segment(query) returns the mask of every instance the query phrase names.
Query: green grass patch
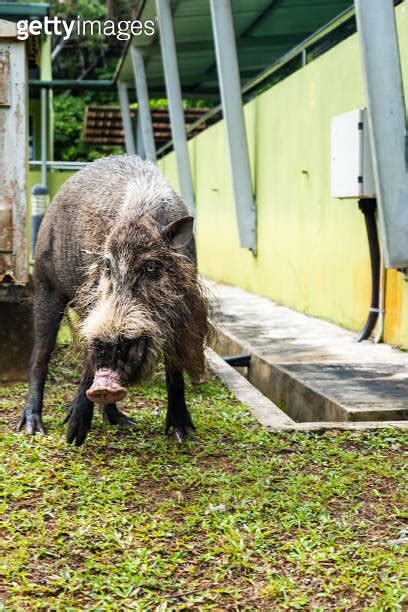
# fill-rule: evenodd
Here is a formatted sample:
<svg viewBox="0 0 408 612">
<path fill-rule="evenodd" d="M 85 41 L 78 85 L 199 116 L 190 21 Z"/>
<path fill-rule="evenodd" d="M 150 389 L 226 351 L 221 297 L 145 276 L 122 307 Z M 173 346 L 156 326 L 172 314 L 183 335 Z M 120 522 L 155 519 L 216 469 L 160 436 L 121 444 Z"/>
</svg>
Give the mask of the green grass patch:
<svg viewBox="0 0 408 612">
<path fill-rule="evenodd" d="M 0 448 L 1 498 L 1 560 L 0 609 L 11 610 L 103 610 L 226 609 L 403 610 L 406 590 L 407 558 L 400 532 L 407 526 L 407 433 L 394 431 L 368 432 L 329 432 L 324 435 L 266 433 L 221 384 L 213 379 L 198 388 L 188 388 L 188 400 L 197 429 L 196 439 L 182 446 L 164 437 L 165 391 L 163 372 L 159 370 L 148 384 L 131 392 L 122 406 L 138 423 L 133 431 L 107 427 L 96 410 L 93 428 L 83 448 L 66 446 L 62 421 L 80 374 L 65 350 L 59 349 L 53 362 L 45 400 L 45 420 L 49 435 L 32 438 L 14 431 L 26 394 L 26 385 L 0 385 L 0 415 L 2 434 Z"/>
</svg>

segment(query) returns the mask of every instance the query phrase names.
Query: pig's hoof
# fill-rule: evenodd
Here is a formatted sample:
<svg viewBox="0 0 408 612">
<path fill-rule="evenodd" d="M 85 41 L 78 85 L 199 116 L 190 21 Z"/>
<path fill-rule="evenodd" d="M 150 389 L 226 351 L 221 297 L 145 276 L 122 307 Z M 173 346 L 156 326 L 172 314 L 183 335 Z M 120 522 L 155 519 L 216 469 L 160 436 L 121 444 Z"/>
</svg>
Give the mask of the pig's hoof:
<svg viewBox="0 0 408 612">
<path fill-rule="evenodd" d="M 183 428 L 174 427 L 167 431 L 166 430 L 166 435 L 167 435 L 182 445 L 187 439 L 194 439 L 194 435 L 195 427 L 181 427 Z"/>
<path fill-rule="evenodd" d="M 136 422 L 131 419 L 126 415 L 117 409 L 116 404 L 108 404 L 102 406 L 102 415 L 103 419 L 107 424 L 112 425 L 123 426 L 128 427 L 132 427 L 136 426 Z"/>
<path fill-rule="evenodd" d="M 179 415 L 175 416 L 170 413 L 167 415 L 166 422 L 165 434 L 170 436 L 178 442 L 182 443 L 188 438 L 193 438 L 193 434 L 196 429 L 192 421 L 191 417 L 189 413 L 184 414 L 180 417 Z"/>
<path fill-rule="evenodd" d="M 88 407 L 84 408 L 80 406 L 75 406 L 69 410 L 67 419 L 68 423 L 66 435 L 67 442 L 70 444 L 74 442 L 76 446 L 81 446 L 85 440 L 89 431 L 90 431 L 91 427 L 93 412 L 93 408 L 89 409 Z"/>
<path fill-rule="evenodd" d="M 17 431 L 21 431 L 25 427 L 25 431 L 31 435 L 35 435 L 36 432 L 46 435 L 46 431 L 43 423 L 40 414 L 29 412 L 31 411 L 24 410 L 20 419 L 17 426 Z"/>
</svg>

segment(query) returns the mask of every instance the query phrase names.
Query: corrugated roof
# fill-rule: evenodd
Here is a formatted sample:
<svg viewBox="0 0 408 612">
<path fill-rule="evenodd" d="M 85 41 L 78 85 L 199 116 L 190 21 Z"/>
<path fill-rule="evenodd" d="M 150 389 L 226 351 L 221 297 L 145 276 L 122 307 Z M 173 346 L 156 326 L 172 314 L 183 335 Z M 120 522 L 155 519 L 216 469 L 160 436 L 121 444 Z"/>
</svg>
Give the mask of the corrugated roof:
<svg viewBox="0 0 408 612">
<path fill-rule="evenodd" d="M 232 5 L 242 85 L 251 79 L 294 47 L 352 5 L 348 0 L 232 0 Z M 185 95 L 213 98 L 218 98 L 219 92 L 209 2 L 208 0 L 179 0 L 172 2 L 173 17 L 182 89 Z M 141 46 L 146 56 L 146 64 L 148 84 L 152 96 L 165 96 L 164 78 L 158 35 L 152 37 L 134 38 L 131 44 Z M 120 77 L 133 86 L 132 66 L 129 53 L 127 53 L 120 69 Z M 154 0 L 145 0 L 139 19 L 151 18 L 155 14 Z"/>
</svg>

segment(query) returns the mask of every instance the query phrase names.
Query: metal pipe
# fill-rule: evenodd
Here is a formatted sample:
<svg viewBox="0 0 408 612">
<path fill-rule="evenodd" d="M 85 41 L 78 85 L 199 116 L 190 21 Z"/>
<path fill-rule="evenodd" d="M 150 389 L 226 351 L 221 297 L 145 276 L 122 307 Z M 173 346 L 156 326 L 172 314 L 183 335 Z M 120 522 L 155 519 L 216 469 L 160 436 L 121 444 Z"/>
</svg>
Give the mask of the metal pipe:
<svg viewBox="0 0 408 612">
<path fill-rule="evenodd" d="M 384 334 L 385 318 L 385 308 L 386 286 L 386 272 L 383 252 L 381 252 L 380 263 L 380 278 L 379 301 L 379 308 L 378 327 L 374 342 L 378 343 L 382 342 Z"/>
<path fill-rule="evenodd" d="M 49 89 L 82 89 L 95 90 L 104 89 L 110 91 L 117 90 L 117 80 L 107 81 L 81 80 L 74 79 L 70 80 L 57 80 L 53 81 L 29 80 L 29 86 L 35 88 L 40 88 L 43 86 Z M 187 98 L 190 99 L 200 100 L 204 99 L 213 100 L 218 100 L 219 96 L 212 92 L 203 93 L 203 92 L 192 91 L 188 89 L 188 93 Z M 149 89 L 150 98 L 163 98 L 163 89 L 158 85 L 155 87 Z M 134 88 L 132 81 L 127 81 L 128 85 L 128 89 L 133 90 Z"/>
<path fill-rule="evenodd" d="M 385 263 L 387 268 L 408 268 L 408 218 L 407 212 L 408 192 L 406 116 L 400 58 L 393 0 L 355 0 L 356 13 L 368 105 L 368 114 L 374 172 Z"/>
<path fill-rule="evenodd" d="M 118 88 L 119 100 L 120 104 L 122 120 L 124 130 L 125 142 L 126 153 L 129 155 L 135 155 L 136 152 L 135 147 L 134 137 L 132 125 L 129 108 L 129 101 L 126 83 L 122 82 L 118 82 Z"/>
<path fill-rule="evenodd" d="M 150 108 L 150 104 L 143 56 L 141 52 L 138 48 L 134 48 L 132 52 L 132 61 L 138 104 L 138 119 L 140 116 L 140 122 L 137 124 L 141 126 L 145 154 L 147 159 L 156 163 L 156 151 L 152 124 Z"/>
<path fill-rule="evenodd" d="M 41 154 L 41 182 L 43 186 L 47 187 L 47 120 L 47 107 L 48 93 L 46 88 L 42 88 L 41 91 L 41 140 L 40 144 Z"/>
<path fill-rule="evenodd" d="M 76 162 L 64 161 L 46 160 L 46 164 L 48 168 L 61 169 L 78 169 L 86 166 L 89 162 Z M 35 168 L 39 166 L 43 163 L 41 160 L 29 160 L 29 166 Z"/>
<path fill-rule="evenodd" d="M 256 248 L 256 211 L 253 194 L 249 156 L 241 91 L 240 78 L 231 4 L 231 0 L 210 0 L 210 4 L 216 54 L 218 74 L 223 112 L 228 141 L 230 168 L 232 177 L 236 217 L 241 248 L 246 248 L 254 252 Z"/>
<path fill-rule="evenodd" d="M 31 259 L 34 260 L 34 256 L 38 233 L 41 224 L 44 216 L 49 204 L 49 193 L 47 187 L 41 184 L 37 184 L 33 186 L 31 194 Z"/>
<path fill-rule="evenodd" d="M 29 86 L 37 88 L 57 89 L 61 88 L 65 89 L 69 88 L 94 89 L 115 88 L 116 84 L 115 80 L 89 80 L 67 79 L 44 80 L 36 79 L 31 79 L 29 82 Z"/>
<path fill-rule="evenodd" d="M 169 0 L 156 0 L 156 5 L 159 18 L 160 28 L 160 41 L 166 88 L 168 100 L 171 123 L 172 136 L 176 155 L 180 187 L 182 195 L 192 211 L 194 211 L 195 205 L 193 187 L 184 119 L 184 112 L 183 108 L 181 87 L 177 59 L 175 39 L 172 19 L 171 8 Z"/>
<path fill-rule="evenodd" d="M 371 304 L 366 322 L 363 329 L 357 338 L 358 343 L 368 338 L 373 330 L 377 321 L 380 310 L 379 305 L 380 271 L 380 252 L 376 219 L 376 199 L 364 199 L 359 201 L 359 207 L 364 215 L 367 233 L 369 247 L 371 267 L 372 287 Z"/>
</svg>

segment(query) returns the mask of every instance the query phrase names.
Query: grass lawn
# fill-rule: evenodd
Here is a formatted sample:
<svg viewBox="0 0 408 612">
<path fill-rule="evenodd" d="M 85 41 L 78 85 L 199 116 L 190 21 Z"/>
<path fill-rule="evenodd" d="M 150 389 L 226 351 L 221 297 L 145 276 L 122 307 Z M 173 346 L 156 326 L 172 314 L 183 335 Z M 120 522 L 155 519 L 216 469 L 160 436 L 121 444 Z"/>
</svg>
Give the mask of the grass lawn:
<svg viewBox="0 0 408 612">
<path fill-rule="evenodd" d="M 13 432 L 26 395 L 26 385 L 0 385 L 1 553 L 0 610 L 162 610 L 169 609 L 266 610 L 304 609 L 323 610 L 403 610 L 407 583 L 407 557 L 401 532 L 407 528 L 407 433 L 388 431 L 366 433 L 282 434 L 266 433 L 220 383 L 212 380 L 197 389 L 188 388 L 189 401 L 197 428 L 197 438 L 183 446 L 163 436 L 165 408 L 164 374 L 159 370 L 149 385 L 134 389 L 123 405 L 137 422 L 135 430 L 120 430 L 106 426 L 96 410 L 93 428 L 84 446 L 78 449 L 65 444 L 64 409 L 73 394 L 79 372 L 64 350 L 60 348 L 52 366 L 45 402 L 45 423 L 50 434 L 33 438 Z"/>
</svg>

